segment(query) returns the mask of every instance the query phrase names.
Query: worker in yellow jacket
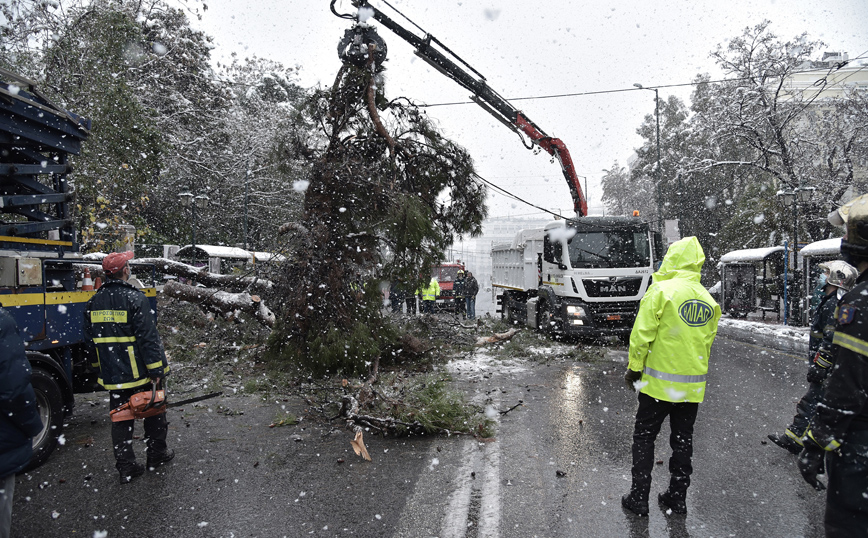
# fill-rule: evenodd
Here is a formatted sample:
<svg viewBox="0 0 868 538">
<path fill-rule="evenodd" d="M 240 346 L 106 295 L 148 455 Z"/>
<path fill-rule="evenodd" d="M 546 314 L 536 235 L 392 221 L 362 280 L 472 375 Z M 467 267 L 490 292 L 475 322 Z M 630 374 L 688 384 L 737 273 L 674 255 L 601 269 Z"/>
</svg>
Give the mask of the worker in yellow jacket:
<svg viewBox="0 0 868 538">
<path fill-rule="evenodd" d="M 647 515 L 651 476 L 654 460 L 654 443 L 666 417 L 670 418 L 672 456 L 669 463 L 670 477 L 669 489 L 657 497 L 662 506 L 676 513 L 686 513 L 686 495 L 692 472 L 692 436 L 699 403 L 704 400 L 710 351 L 722 310 L 700 282 L 701 269 L 706 257 L 696 237 L 687 237 L 672 244 L 653 278 L 653 282 L 642 299 L 630 338 L 629 363 L 625 379 L 630 389 L 639 391 L 639 404 L 635 421 L 632 450 L 633 456 L 631 492 L 622 498 L 622 506 L 639 515 Z"/>
<path fill-rule="evenodd" d="M 422 313 L 427 313 L 434 314 L 435 311 L 436 299 L 440 292 L 439 284 L 436 278 L 432 277 L 428 285 L 423 287 L 419 290 L 417 290 L 417 294 L 422 296 Z"/>
</svg>

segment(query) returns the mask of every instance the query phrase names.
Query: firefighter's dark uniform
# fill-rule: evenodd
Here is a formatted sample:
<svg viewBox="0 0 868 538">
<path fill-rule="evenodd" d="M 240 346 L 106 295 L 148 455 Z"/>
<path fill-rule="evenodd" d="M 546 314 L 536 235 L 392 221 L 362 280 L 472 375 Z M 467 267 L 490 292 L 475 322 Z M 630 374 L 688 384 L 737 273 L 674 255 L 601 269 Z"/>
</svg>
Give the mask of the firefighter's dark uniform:
<svg viewBox="0 0 868 538">
<path fill-rule="evenodd" d="M 110 408 L 113 409 L 128 401 L 132 394 L 148 390 L 152 379 L 165 377 L 170 371 L 157 329 L 155 318 L 151 305 L 144 293 L 121 279 L 109 279 L 88 302 L 85 313 L 84 329 L 94 360 L 93 366 L 99 370 L 98 383 L 110 391 Z M 136 462 L 132 445 L 134 420 L 112 422 L 112 441 L 118 469 L 123 470 Z M 147 440 L 147 452 L 149 456 L 164 454 L 167 450 L 166 440 L 168 424 L 166 413 L 144 418 L 144 427 Z"/>
<path fill-rule="evenodd" d="M 787 436 L 799 445 L 811 418 L 815 412 L 816 406 L 823 393 L 823 382 L 831 364 L 824 359 L 818 358 L 822 365 L 813 362 L 825 337 L 832 340 L 834 332 L 835 314 L 837 302 L 837 293 L 832 293 L 823 297 L 818 306 L 810 329 L 809 346 L 809 359 L 811 363 L 808 376 L 809 386 L 808 390 L 797 405 L 797 413 L 794 417 L 792 423 L 785 432 Z"/>
<path fill-rule="evenodd" d="M 835 363 L 825 385 L 824 393 L 809 427 L 799 468 L 820 451 L 825 452 L 828 484 L 825 524 L 827 537 L 868 537 L 868 270 L 859 276 L 856 286 L 841 299 L 836 314 L 836 329 L 832 340 Z"/>
</svg>

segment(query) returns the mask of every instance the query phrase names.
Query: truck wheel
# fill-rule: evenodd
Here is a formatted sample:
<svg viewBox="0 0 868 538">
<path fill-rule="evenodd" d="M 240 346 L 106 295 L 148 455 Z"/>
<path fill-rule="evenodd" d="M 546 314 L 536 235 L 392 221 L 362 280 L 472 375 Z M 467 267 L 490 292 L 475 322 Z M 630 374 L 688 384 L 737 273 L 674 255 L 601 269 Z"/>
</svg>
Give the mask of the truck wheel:
<svg viewBox="0 0 868 538">
<path fill-rule="evenodd" d="M 56 446 L 63 427 L 63 401 L 61 389 L 51 374 L 40 368 L 34 368 L 32 372 L 31 383 L 34 389 L 39 414 L 43 424 L 43 430 L 33 438 L 33 456 L 25 471 L 32 470 L 46 461 Z"/>
<path fill-rule="evenodd" d="M 550 304 L 546 303 L 542 305 L 539 325 L 541 332 L 551 336 L 559 335 L 563 332 L 559 321 L 554 313 Z"/>
</svg>

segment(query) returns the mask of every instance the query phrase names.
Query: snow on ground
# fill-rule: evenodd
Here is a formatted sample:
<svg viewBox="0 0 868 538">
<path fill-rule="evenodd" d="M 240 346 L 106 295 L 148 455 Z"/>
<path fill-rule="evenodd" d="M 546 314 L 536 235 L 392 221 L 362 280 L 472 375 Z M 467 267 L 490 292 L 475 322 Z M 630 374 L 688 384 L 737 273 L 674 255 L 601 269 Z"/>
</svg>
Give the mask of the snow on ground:
<svg viewBox="0 0 868 538">
<path fill-rule="evenodd" d="M 504 359 L 497 357 L 488 349 L 482 349 L 475 351 L 469 355 L 451 360 L 446 366 L 447 371 L 454 374 L 460 374 L 474 378 L 478 376 L 492 373 L 509 374 L 527 371 L 529 368 L 528 360 L 510 358 Z"/>
</svg>

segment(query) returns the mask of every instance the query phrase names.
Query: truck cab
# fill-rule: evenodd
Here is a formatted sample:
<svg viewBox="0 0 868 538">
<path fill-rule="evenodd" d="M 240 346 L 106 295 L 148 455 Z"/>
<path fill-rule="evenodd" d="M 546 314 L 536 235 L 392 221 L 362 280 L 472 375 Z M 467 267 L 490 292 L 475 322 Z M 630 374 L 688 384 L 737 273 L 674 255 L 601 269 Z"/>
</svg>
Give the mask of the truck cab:
<svg viewBox="0 0 868 538">
<path fill-rule="evenodd" d="M 582 217 L 574 219 L 553 221 L 540 230 L 520 231 L 511 247 L 493 247 L 494 286 L 504 289 L 500 301 L 504 317 L 553 334 L 581 336 L 618 336 L 626 340 L 629 336 L 638 309 L 639 301 L 649 286 L 655 265 L 661 259 L 659 234 L 653 233 L 647 223 L 636 217 Z"/>
</svg>

